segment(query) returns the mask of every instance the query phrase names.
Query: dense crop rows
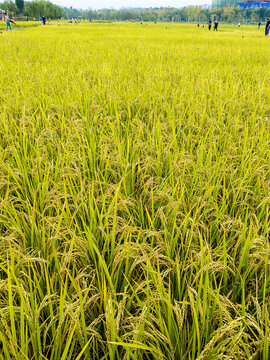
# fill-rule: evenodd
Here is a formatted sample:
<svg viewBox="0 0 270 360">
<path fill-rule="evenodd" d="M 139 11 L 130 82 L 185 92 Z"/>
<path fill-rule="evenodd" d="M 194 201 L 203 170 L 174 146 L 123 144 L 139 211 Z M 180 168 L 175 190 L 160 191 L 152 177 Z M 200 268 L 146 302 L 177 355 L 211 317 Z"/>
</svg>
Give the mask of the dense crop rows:
<svg viewBox="0 0 270 360">
<path fill-rule="evenodd" d="M 0 359 L 10 360 L 119 359 L 201 360 L 220 359 L 269 359 L 270 261 L 269 231 L 270 179 L 269 173 L 270 107 L 269 42 L 258 29 L 223 27 L 217 34 L 201 28 L 168 24 L 69 24 L 34 28 L 1 34 L 0 93 Z"/>
</svg>

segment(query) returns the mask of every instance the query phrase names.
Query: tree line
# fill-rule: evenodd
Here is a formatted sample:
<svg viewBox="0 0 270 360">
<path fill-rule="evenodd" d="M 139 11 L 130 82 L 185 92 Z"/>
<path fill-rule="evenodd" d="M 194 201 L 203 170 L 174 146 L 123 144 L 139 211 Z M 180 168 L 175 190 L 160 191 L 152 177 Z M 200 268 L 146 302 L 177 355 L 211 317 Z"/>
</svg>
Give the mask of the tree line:
<svg viewBox="0 0 270 360">
<path fill-rule="evenodd" d="M 206 22 L 210 19 L 216 19 L 228 23 L 245 22 L 254 23 L 265 20 L 270 14 L 270 9 L 264 8 L 253 8 L 244 10 L 237 6 L 229 6 L 222 8 L 205 9 L 205 8 L 198 6 L 191 6 L 179 9 L 169 8 L 132 9 L 112 10 L 107 9 L 96 11 L 81 11 L 80 15 L 87 18 L 103 20 L 120 21 L 126 21 L 130 20 L 145 21 L 178 22 Z"/>
<path fill-rule="evenodd" d="M 0 4 L 0 9 L 7 10 L 17 15 L 21 14 L 29 18 L 38 18 L 42 16 L 53 19 L 64 18 L 68 19 L 77 17 L 94 20 L 113 21 L 139 21 L 174 22 L 207 22 L 210 18 L 229 23 L 244 22 L 255 23 L 261 21 L 265 21 L 266 17 L 270 15 L 270 9 L 264 8 L 252 8 L 244 10 L 237 6 L 229 6 L 222 8 L 215 7 L 211 9 L 198 6 L 192 6 L 179 9 L 167 7 L 142 9 L 127 9 L 115 10 L 111 9 L 93 10 L 82 10 L 70 8 L 65 8 L 55 5 L 48 1 L 42 0 L 37 0 L 29 2 L 24 2 L 24 0 L 6 0 Z"/>
<path fill-rule="evenodd" d="M 28 18 L 36 19 L 40 17 L 40 16 L 44 16 L 48 18 L 55 19 L 61 18 L 65 16 L 65 12 L 63 8 L 52 3 L 48 1 L 42 0 L 37 0 L 29 2 L 24 2 L 24 0 L 14 0 L 16 1 L 9 0 L 0 3 L 0 9 L 7 11 L 16 15 L 22 15 Z"/>
</svg>

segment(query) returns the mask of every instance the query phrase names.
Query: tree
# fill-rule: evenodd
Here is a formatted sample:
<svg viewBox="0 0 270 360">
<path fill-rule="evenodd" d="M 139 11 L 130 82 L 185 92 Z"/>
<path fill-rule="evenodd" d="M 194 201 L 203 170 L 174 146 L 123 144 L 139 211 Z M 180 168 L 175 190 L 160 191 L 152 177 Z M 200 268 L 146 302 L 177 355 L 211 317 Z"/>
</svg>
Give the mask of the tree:
<svg viewBox="0 0 270 360">
<path fill-rule="evenodd" d="M 16 0 L 15 2 L 18 9 L 20 13 L 22 13 L 24 9 L 24 0 Z"/>
<path fill-rule="evenodd" d="M 11 13 L 15 13 L 17 12 L 17 8 L 15 4 L 11 1 L 4 1 L 4 2 L 0 4 L 0 8 L 3 10 L 8 11 Z"/>
<path fill-rule="evenodd" d="M 44 1 L 43 0 L 39 1 L 36 1 L 26 2 L 26 8 L 24 14 L 27 16 L 35 18 L 40 18 L 38 17 L 44 16 L 47 18 L 56 19 L 61 18 L 64 14 L 64 12 L 62 8 L 56 5 L 55 5 L 48 1 Z"/>
<path fill-rule="evenodd" d="M 260 19 L 260 17 L 258 13 L 254 12 L 252 12 L 250 20 L 251 20 L 251 23 L 258 23 Z"/>
</svg>

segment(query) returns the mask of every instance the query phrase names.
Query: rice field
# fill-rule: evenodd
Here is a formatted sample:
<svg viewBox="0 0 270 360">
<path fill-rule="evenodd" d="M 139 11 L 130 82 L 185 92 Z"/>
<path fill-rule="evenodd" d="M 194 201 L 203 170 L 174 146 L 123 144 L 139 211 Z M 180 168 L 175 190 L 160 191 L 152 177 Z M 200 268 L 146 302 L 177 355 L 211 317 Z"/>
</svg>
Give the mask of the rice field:
<svg viewBox="0 0 270 360">
<path fill-rule="evenodd" d="M 0 359 L 4 360 L 196 360 L 239 359 L 270 360 L 270 324 L 270 172 L 270 117 L 270 40 L 255 26 L 236 27 L 222 25 L 217 33 L 192 25 L 164 24 L 69 24 L 65 22 L 1 33 L 0 94 Z"/>
<path fill-rule="evenodd" d="M 17 30 L 26 29 L 32 27 L 39 27 L 41 23 L 40 21 L 17 21 L 16 19 L 15 24 L 11 24 L 12 28 L 12 30 Z M 2 31 L 6 30 L 6 22 L 2 20 L 0 20 L 0 31 Z M 10 31 L 9 29 L 8 31 Z M 2 44 L 2 41 L 1 42 Z"/>
</svg>

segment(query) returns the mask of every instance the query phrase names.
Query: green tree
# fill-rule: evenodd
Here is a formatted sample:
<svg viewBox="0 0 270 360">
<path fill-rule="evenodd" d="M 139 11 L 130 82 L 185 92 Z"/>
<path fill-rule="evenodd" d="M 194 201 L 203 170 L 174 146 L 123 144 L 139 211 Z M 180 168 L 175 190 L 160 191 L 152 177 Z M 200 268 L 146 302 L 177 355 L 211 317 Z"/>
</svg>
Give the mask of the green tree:
<svg viewBox="0 0 270 360">
<path fill-rule="evenodd" d="M 3 10 L 8 11 L 12 13 L 16 13 L 17 12 L 17 8 L 14 2 L 9 0 L 10 1 L 5 1 L 2 3 L 0 3 L 0 8 Z"/>
<path fill-rule="evenodd" d="M 47 18 L 55 19 L 60 18 L 64 15 L 64 12 L 62 8 L 56 5 L 55 5 L 48 1 L 44 1 L 43 0 L 39 1 L 35 1 L 27 2 L 25 5 L 25 15 L 30 17 L 37 18 L 44 16 Z"/>
<path fill-rule="evenodd" d="M 20 13 L 22 13 L 24 8 L 24 0 L 16 0 L 15 2 L 18 9 Z"/>
<path fill-rule="evenodd" d="M 250 21 L 252 22 L 250 23 L 258 23 L 260 19 L 260 18 L 259 14 L 254 11 L 255 12 L 252 12 Z"/>
</svg>

